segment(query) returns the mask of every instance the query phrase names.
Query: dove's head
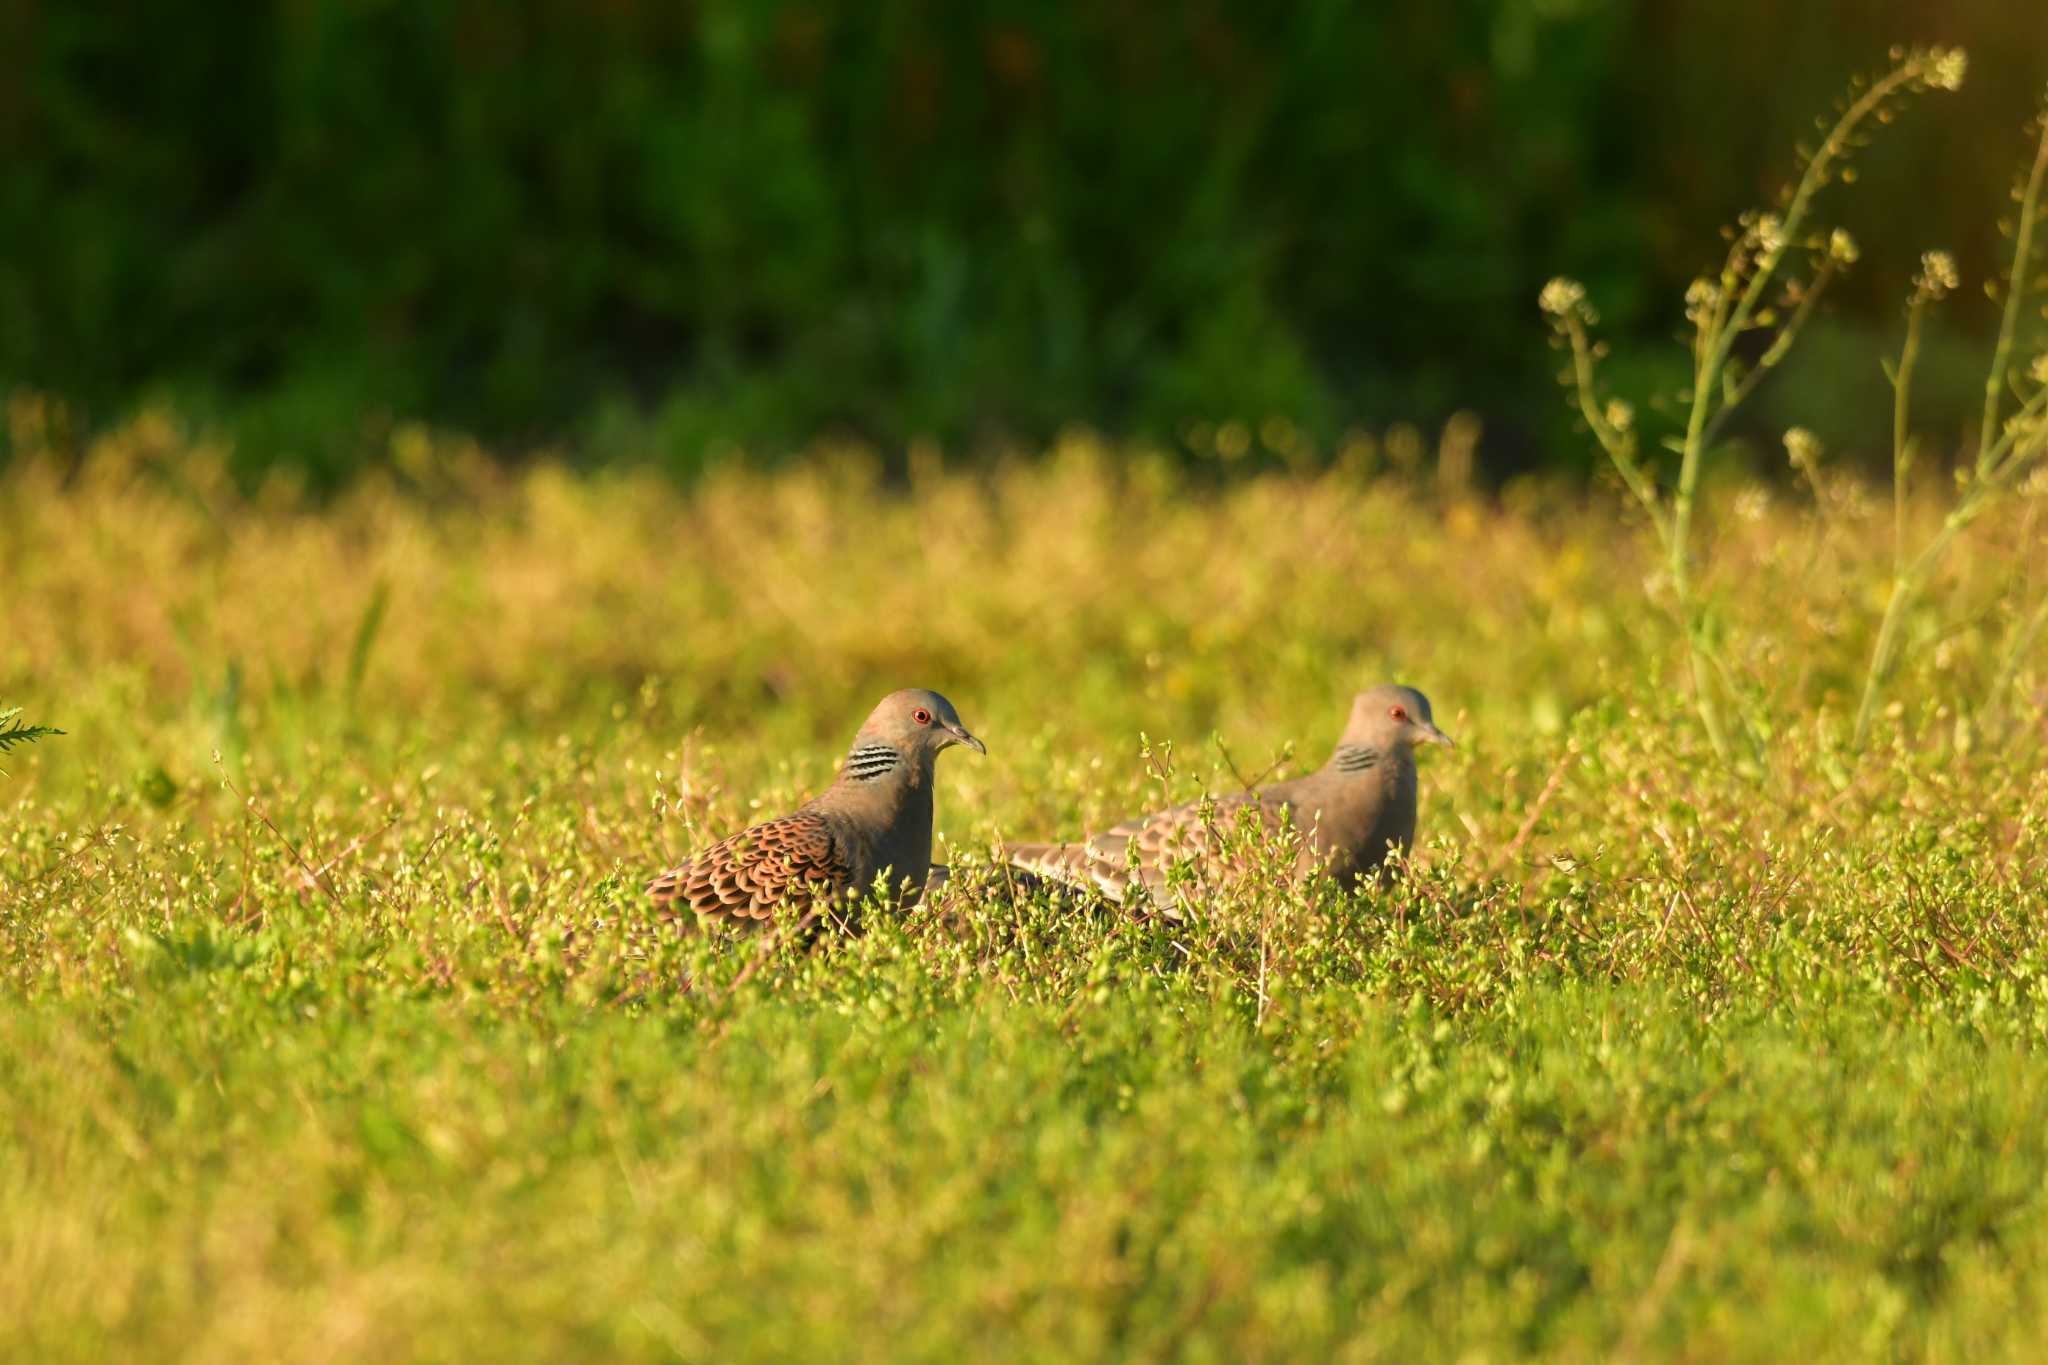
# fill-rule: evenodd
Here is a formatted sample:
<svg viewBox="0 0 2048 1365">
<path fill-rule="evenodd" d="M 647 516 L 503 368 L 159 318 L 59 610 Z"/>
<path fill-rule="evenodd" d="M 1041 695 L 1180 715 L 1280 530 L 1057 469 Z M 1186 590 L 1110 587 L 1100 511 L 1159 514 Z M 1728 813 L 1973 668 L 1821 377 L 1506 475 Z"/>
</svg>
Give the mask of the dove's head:
<svg viewBox="0 0 2048 1365">
<path fill-rule="evenodd" d="M 863 725 L 855 744 L 886 744 L 906 756 L 930 758 L 951 745 L 964 745 L 985 754 L 985 745 L 965 728 L 952 704 L 938 693 L 922 689 L 905 689 L 886 696 Z"/>
<path fill-rule="evenodd" d="M 1420 691 L 1403 685 L 1385 684 L 1361 693 L 1355 698 L 1342 742 L 1347 745 L 1366 745 L 1383 752 L 1410 749 L 1421 742 L 1454 747 L 1454 741 L 1434 724 L 1430 703 Z"/>
</svg>

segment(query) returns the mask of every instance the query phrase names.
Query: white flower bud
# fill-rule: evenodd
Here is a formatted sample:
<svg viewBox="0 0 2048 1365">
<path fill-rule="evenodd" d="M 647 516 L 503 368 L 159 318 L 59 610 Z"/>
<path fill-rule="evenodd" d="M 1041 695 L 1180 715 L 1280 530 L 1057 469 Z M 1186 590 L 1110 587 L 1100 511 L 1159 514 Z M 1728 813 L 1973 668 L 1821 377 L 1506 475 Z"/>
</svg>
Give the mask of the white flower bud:
<svg viewBox="0 0 2048 1365">
<path fill-rule="evenodd" d="M 1952 92 L 1961 89 L 1967 72 L 1968 60 L 1966 51 L 1960 47 L 1946 48 L 1931 48 L 1928 54 L 1931 64 L 1928 82 L 1931 87 Z"/>
<path fill-rule="evenodd" d="M 1579 313 L 1585 301 L 1586 295 L 1583 285 L 1576 281 L 1565 277 L 1557 277 L 1546 283 L 1539 297 L 1539 305 L 1544 312 L 1558 318 L 1564 318 Z"/>
<path fill-rule="evenodd" d="M 1921 273 L 1914 280 L 1916 290 L 1928 300 L 1941 300 L 1960 285 L 1960 275 L 1953 256 L 1946 251 L 1934 250 L 1923 253 Z"/>
<path fill-rule="evenodd" d="M 1783 440 L 1791 464 L 1796 468 L 1805 468 L 1817 464 L 1821 451 L 1821 444 L 1811 431 L 1803 427 L 1795 426 L 1784 432 Z"/>
</svg>

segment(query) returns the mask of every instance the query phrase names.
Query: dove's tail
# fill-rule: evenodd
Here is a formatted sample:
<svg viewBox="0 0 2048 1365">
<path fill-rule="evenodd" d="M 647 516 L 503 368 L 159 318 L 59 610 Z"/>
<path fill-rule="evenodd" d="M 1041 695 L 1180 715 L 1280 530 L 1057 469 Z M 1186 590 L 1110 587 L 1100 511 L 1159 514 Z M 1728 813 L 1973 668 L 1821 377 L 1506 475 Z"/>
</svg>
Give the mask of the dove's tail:
<svg viewBox="0 0 2048 1365">
<path fill-rule="evenodd" d="M 1025 844 L 1007 847 L 1007 861 L 1012 866 L 1046 883 L 1087 890 L 1120 904 L 1124 901 L 1128 885 L 1128 873 L 1125 867 L 1104 857 L 1102 851 L 1085 844 Z"/>
</svg>

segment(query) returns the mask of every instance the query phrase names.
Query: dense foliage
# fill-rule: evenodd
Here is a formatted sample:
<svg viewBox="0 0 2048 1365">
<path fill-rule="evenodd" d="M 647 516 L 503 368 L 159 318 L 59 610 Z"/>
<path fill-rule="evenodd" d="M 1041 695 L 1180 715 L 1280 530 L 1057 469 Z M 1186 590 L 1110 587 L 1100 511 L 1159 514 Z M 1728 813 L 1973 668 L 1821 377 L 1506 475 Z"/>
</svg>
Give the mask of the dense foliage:
<svg viewBox="0 0 2048 1365">
<path fill-rule="evenodd" d="M 0 381 L 68 398 L 100 425 L 155 385 L 233 421 L 246 463 L 302 462 L 336 474 L 408 418 L 520 443 L 578 433 L 597 456 L 628 449 L 690 464 L 726 442 L 770 452 L 842 430 L 892 447 L 926 434 L 951 445 L 1041 439 L 1071 420 L 1182 441 L 1191 422 L 1281 418 L 1328 453 L 1342 427 L 1479 410 L 1502 467 L 1585 454 L 1559 439 L 1531 301 L 1552 272 L 1584 278 L 1615 323 L 1667 336 L 1669 299 L 1715 247 L 1711 229 L 1764 198 L 1789 139 L 1895 39 L 1962 41 L 1985 57 L 1966 100 L 1886 140 L 1850 220 L 1867 243 L 1867 269 L 1840 294 L 1851 325 L 1888 326 L 1917 252 L 1945 245 L 1981 280 L 1993 245 L 1981 207 L 2004 191 L 2048 36 L 2039 7 L 1991 0 L 1853 6 L 1497 0 L 1421 5 L 1165 3 L 963 5 L 719 0 L 705 5 L 316 1 L 239 7 L 14 5 L 0 17 Z M 1826 402 L 1856 414 L 1869 365 L 1847 352 Z"/>
<path fill-rule="evenodd" d="M 1710 484 L 1701 510 L 1716 539 L 1697 586 L 1721 605 L 1725 663 L 1770 730 L 1758 771 L 1717 761 L 1686 704 L 1679 628 L 1640 604 L 1658 553 L 1599 500 L 1518 487 L 1498 502 L 1341 471 L 1202 484 L 1170 464 L 1069 442 L 1044 458 L 963 474 L 925 463 L 894 493 L 860 465 L 712 475 L 688 494 L 651 475 L 506 474 L 466 449 L 421 444 L 400 487 L 374 476 L 315 514 L 277 486 L 246 502 L 212 457 L 148 421 L 101 442 L 79 471 L 38 455 L 0 504 L 0 574 L 11 590 L 0 689 L 70 733 L 11 753 L 0 827 L 0 1348 L 6 1359 L 562 1358 L 2031 1360 L 2048 1306 L 2048 672 L 2012 635 L 2043 589 L 2041 486 L 1987 513 L 1907 619 L 1912 645 L 1866 754 L 1847 735 L 1890 574 L 1891 506 L 1856 482 L 1817 470 L 1821 507 L 1758 487 Z M 1066 832 L 1321 755 L 1355 687 L 1392 675 L 1423 685 L 1462 747 L 1423 759 L 1424 848 L 1398 888 L 1349 898 L 1248 880 L 1173 928 L 1013 895 L 977 875 L 999 837 Z M 818 787 L 872 698 L 906 681 L 942 687 L 992 749 L 943 762 L 939 822 L 959 894 L 815 951 L 671 937 L 649 922 L 640 881 L 693 846 Z M 1916 533 L 1943 515 L 1933 497 L 1905 507 Z"/>
</svg>

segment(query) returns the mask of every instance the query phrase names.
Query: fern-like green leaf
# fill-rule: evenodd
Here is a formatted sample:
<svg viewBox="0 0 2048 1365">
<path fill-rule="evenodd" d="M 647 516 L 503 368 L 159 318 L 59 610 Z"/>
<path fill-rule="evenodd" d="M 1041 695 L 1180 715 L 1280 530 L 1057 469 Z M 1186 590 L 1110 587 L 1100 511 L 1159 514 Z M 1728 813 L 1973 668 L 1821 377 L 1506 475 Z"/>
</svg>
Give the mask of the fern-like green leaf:
<svg viewBox="0 0 2048 1365">
<path fill-rule="evenodd" d="M 24 724 L 20 719 L 21 711 L 20 707 L 0 708 L 0 755 L 17 746 L 65 733 L 60 729 L 50 726 Z M 6 775 L 4 769 L 0 769 L 0 776 Z"/>
</svg>

